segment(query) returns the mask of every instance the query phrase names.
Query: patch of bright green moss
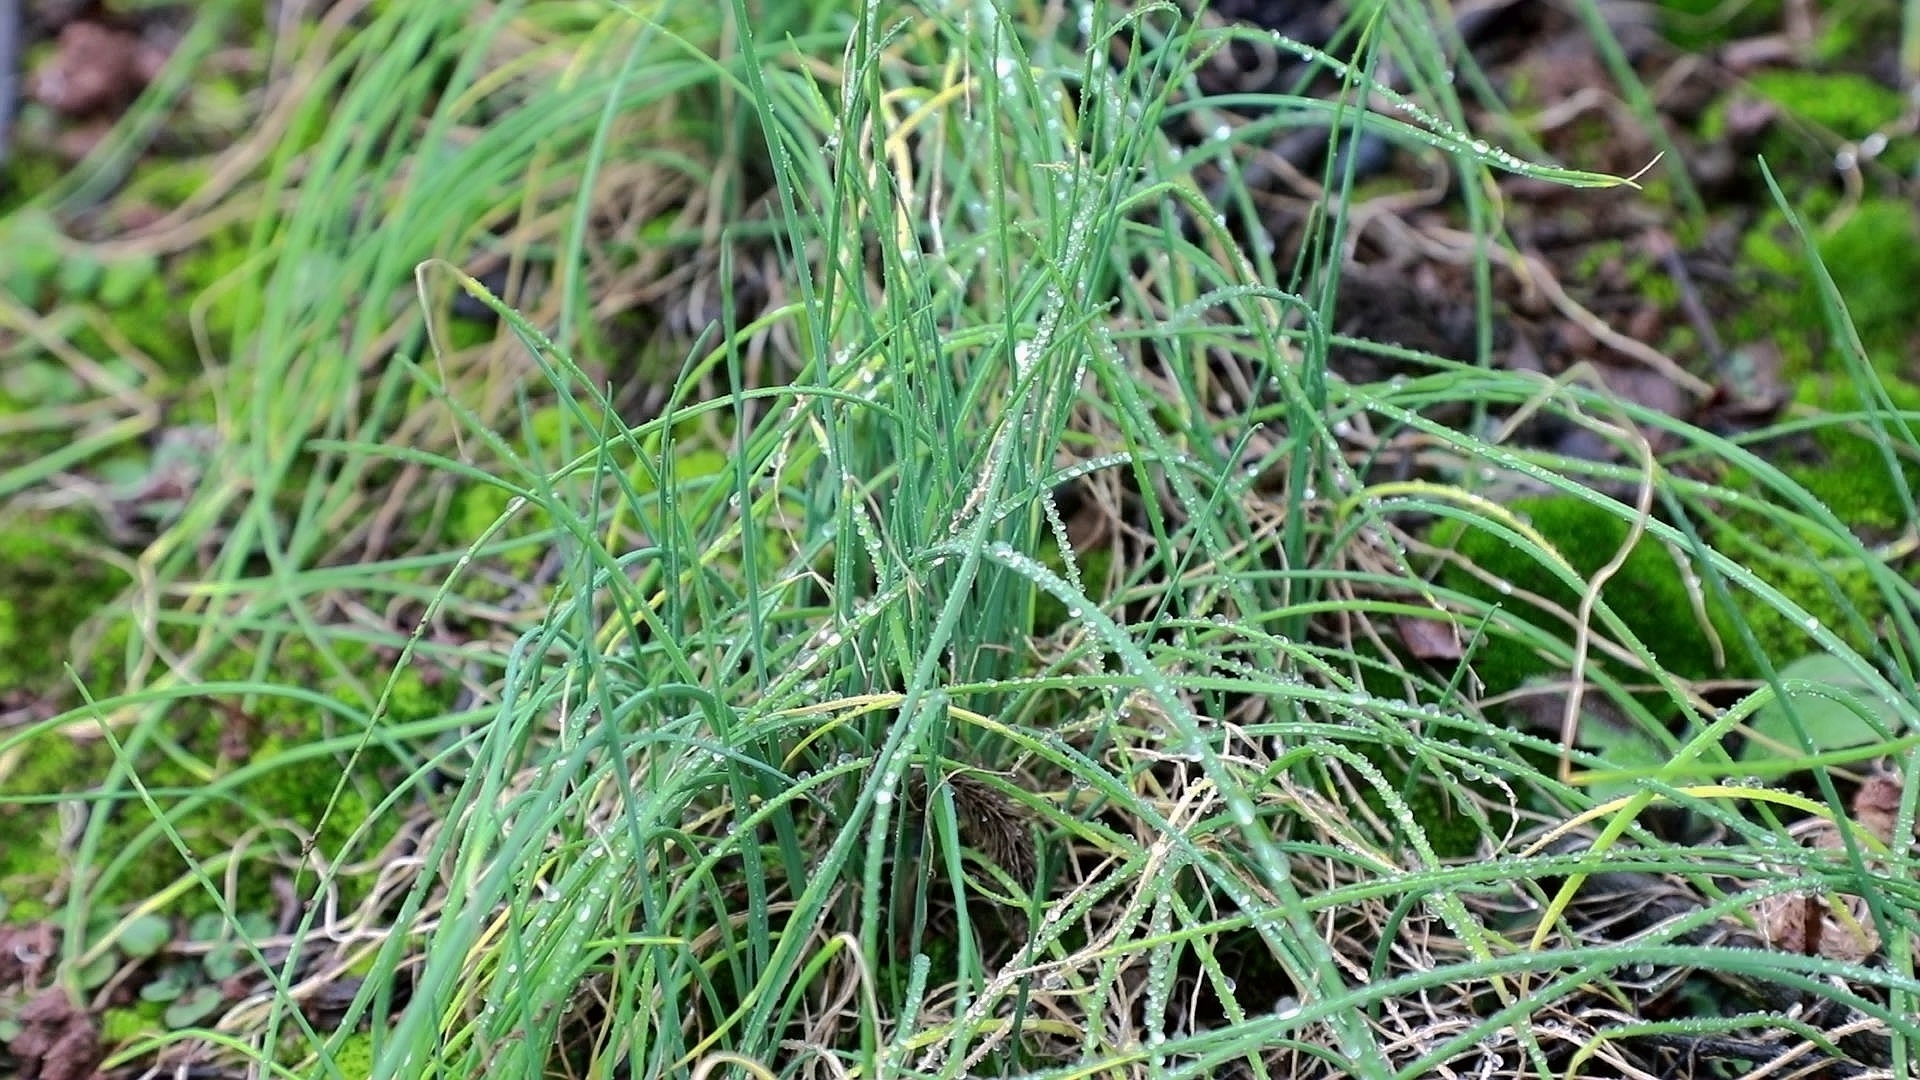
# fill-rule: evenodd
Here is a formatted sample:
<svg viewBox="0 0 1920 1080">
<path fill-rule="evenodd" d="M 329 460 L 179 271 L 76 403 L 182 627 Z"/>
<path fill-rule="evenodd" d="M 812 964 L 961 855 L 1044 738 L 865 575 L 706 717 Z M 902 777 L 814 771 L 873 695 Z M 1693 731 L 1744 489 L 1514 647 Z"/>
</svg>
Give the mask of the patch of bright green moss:
<svg viewBox="0 0 1920 1080">
<path fill-rule="evenodd" d="M 1887 368 L 1895 367 L 1910 345 L 1920 322 L 1920 232 L 1912 207 L 1895 199 L 1864 201 L 1834 229 L 1815 238 L 1818 253 L 1869 356 L 1888 359 Z M 1792 375 L 1838 367 L 1818 359 L 1828 353 L 1830 333 L 1819 286 L 1805 259 L 1797 238 L 1778 214 L 1769 214 L 1743 238 L 1742 253 L 1746 262 L 1778 284 L 1760 290 L 1755 303 L 1735 328 L 1746 339 L 1772 339 L 1780 345 Z M 1811 221 L 1818 210 L 1802 211 L 1803 220 Z"/>
<path fill-rule="evenodd" d="M 108 562 L 84 554 L 96 542 L 91 522 L 76 511 L 42 515 L 12 510 L 0 520 L 0 686 L 33 693 L 54 689 L 64 662 L 73 658 L 68 647 L 74 633 L 91 616 L 131 583 Z"/>
<path fill-rule="evenodd" d="M 1644 534 L 1619 571 L 1608 580 L 1600 596 L 1664 669 L 1683 679 L 1700 679 L 1725 674 L 1715 666 L 1712 643 L 1700 626 L 1682 572 L 1663 544 Z M 1578 610 L 1581 594 L 1561 581 L 1546 565 L 1496 534 L 1449 520 L 1434 527 L 1432 541 L 1453 547 L 1463 559 L 1513 586 L 1511 595 L 1449 563 L 1438 580 L 1445 587 L 1499 608 L 1571 644 L 1575 630 L 1546 610 L 1517 597 L 1521 591 L 1534 594 L 1572 614 Z M 1583 582 L 1591 580 L 1616 554 L 1628 537 L 1629 524 L 1605 509 L 1569 495 L 1518 499 L 1509 505 L 1558 551 Z M 1473 664 L 1488 694 L 1510 693 L 1535 676 L 1564 675 L 1564 666 L 1490 627 Z M 1711 610 L 1714 627 L 1725 641 L 1728 623 L 1723 613 Z M 1643 681 L 1645 677 L 1621 670 L 1622 680 Z M 1604 666 L 1609 662 L 1594 652 L 1589 663 Z M 1596 630 L 1605 633 L 1596 616 Z"/>
<path fill-rule="evenodd" d="M 1712 541 L 1858 650 L 1870 650 L 1875 625 L 1886 612 L 1886 601 L 1845 539 L 1811 528 L 1793 528 L 1757 514 L 1736 514 L 1716 531 Z M 1825 425 L 1808 434 L 1759 450 L 1775 467 L 1833 513 L 1865 546 L 1874 547 L 1901 534 L 1908 527 L 1908 502 L 1920 485 L 1920 464 L 1896 453 L 1891 464 L 1876 432 L 1864 423 Z M 1776 665 L 1788 663 L 1815 648 L 1805 626 L 1754 597 L 1740 593 L 1740 607 L 1759 644 Z M 1837 412 L 1861 412 L 1857 394 L 1830 378 L 1808 376 L 1799 382 L 1796 397 L 1800 404 Z M 1920 410 L 1920 389 L 1904 383 L 1886 381 L 1882 388 L 1896 410 Z M 1773 497 L 1753 478 L 1734 472 L 1726 483 L 1762 498 Z M 1886 434 L 1896 448 L 1909 438 L 1892 429 Z"/>
<path fill-rule="evenodd" d="M 127 1043 L 133 1040 L 162 1034 L 162 1029 L 152 1014 L 160 1011 L 155 1005 L 144 1008 L 115 1008 L 106 1010 L 101 1016 L 100 1038 L 104 1045 L 113 1046 Z"/>
<path fill-rule="evenodd" d="M 1097 606 L 1105 601 L 1104 590 L 1112 567 L 1113 553 L 1109 546 L 1093 549 L 1077 557 L 1078 571 L 1081 583 Z M 1050 593 L 1034 589 L 1033 634 L 1044 636 L 1053 633 L 1069 621 L 1067 606 Z M 1063 579 L 1067 579 L 1066 563 L 1056 544 L 1046 544 L 1039 557 L 1040 564 Z"/>
<path fill-rule="evenodd" d="M 300 752 L 329 737 L 354 734 L 348 720 L 315 702 L 264 693 L 244 702 L 235 697 L 181 699 L 147 729 L 120 733 L 144 782 L 194 856 L 204 861 L 246 843 L 252 853 L 233 872 L 235 900 L 241 912 L 273 910 L 272 880 L 299 856 L 305 836 L 315 836 L 314 848 L 331 860 L 364 860 L 389 842 L 400 824 L 397 814 L 374 815 L 374 809 L 415 765 L 375 738 L 350 763 L 346 752 L 300 756 Z M 150 811 L 122 785 L 123 801 L 106 814 L 94 875 L 124 852 L 136 853 L 119 874 L 91 882 L 95 906 L 112 910 L 154 896 L 188 873 L 188 867 L 155 824 Z M 78 792 L 101 786 L 116 765 L 105 740 L 76 740 L 57 730 L 45 730 L 24 746 L 21 766 L 0 785 L 0 797 Z M 8 836 L 34 839 L 8 846 L 0 882 L 13 895 L 41 895 L 61 871 L 59 837 L 47 807 L 14 807 Z M 274 684 L 322 689 L 337 684 L 315 647 L 304 639 L 285 642 L 266 666 L 245 650 L 235 649 L 200 673 L 208 682 L 259 679 L 262 668 Z M 402 672 L 390 701 L 389 722 L 398 723 L 433 715 L 449 705 L 456 686 L 428 686 L 417 671 Z M 338 642 L 333 648 L 342 663 L 377 685 L 381 661 L 360 643 Z M 201 889 L 184 892 L 168 913 L 189 916 L 217 910 Z M 341 902 L 351 905 L 363 895 L 371 880 L 342 877 Z M 217 788 L 221 796 L 186 809 L 189 799 Z M 373 823 L 350 851 L 342 851 L 351 835 Z"/>
<path fill-rule="evenodd" d="M 1911 203 L 1897 200 L 1872 200 L 1862 203 L 1843 223 L 1817 241 L 1821 259 L 1847 306 L 1852 323 L 1869 353 L 1900 352 L 1913 340 L 1920 317 L 1920 233 L 1916 229 L 1916 212 Z M 1806 306 L 1818 313 L 1820 300 L 1810 285 L 1804 288 Z"/>
<path fill-rule="evenodd" d="M 1752 91 L 1781 111 L 1785 120 L 1774 125 L 1763 138 L 1761 149 L 1776 174 L 1797 173 L 1826 177 L 1832 171 L 1833 138 L 1855 143 L 1874 133 L 1884 133 L 1893 128 L 1903 114 L 1904 106 L 1900 92 L 1868 76 L 1845 72 L 1820 72 L 1797 68 L 1759 72 L 1749 82 Z M 1910 170 L 1917 158 L 1913 140 L 1895 138 L 1882 149 L 1878 163 L 1899 174 Z"/>
<path fill-rule="evenodd" d="M 1443 859 L 1463 858 L 1476 854 L 1484 837 L 1480 827 L 1461 807 L 1456 806 L 1450 793 L 1429 775 L 1410 782 L 1409 769 L 1384 747 L 1361 743 L 1353 745 L 1390 783 L 1399 785 L 1397 792 L 1436 855 Z M 1372 784 L 1358 783 L 1354 786 L 1376 817 L 1384 821 L 1394 820 L 1384 795 Z M 1493 785 L 1468 785 L 1481 787 L 1488 806 L 1500 806 Z"/>
<path fill-rule="evenodd" d="M 1898 90 L 1862 75 L 1847 73 L 1823 73 L 1794 67 L 1757 72 L 1749 81 L 1754 90 L 1792 116 L 1851 140 L 1858 140 L 1899 120 L 1905 107 Z"/>
<path fill-rule="evenodd" d="M 374 1068 L 374 1053 L 372 1035 L 367 1032 L 357 1032 L 345 1036 L 330 1054 L 332 1070 L 323 1063 L 316 1063 L 309 1075 L 317 1079 L 338 1076 L 351 1080 L 365 1080 L 372 1076 Z"/>
<path fill-rule="evenodd" d="M 1894 448 L 1913 443 L 1920 432 L 1904 432 L 1897 417 L 1881 416 L 1884 435 L 1866 419 L 1847 425 L 1835 424 L 1818 428 L 1812 436 L 1820 454 L 1812 461 L 1784 463 L 1781 469 L 1828 507 L 1843 522 L 1853 528 L 1896 533 L 1908 527 L 1907 501 L 1920 484 L 1920 467 L 1896 452 L 1891 459 L 1880 443 L 1884 436 Z M 1841 387 L 1834 379 L 1809 376 L 1798 381 L 1795 400 L 1829 412 L 1858 413 L 1867 412 L 1850 386 Z M 1920 412 L 1920 388 L 1905 382 L 1883 379 L 1880 388 L 1895 412 Z M 1900 464 L 1897 475 L 1892 463 Z"/>
<path fill-rule="evenodd" d="M 1831 537 L 1807 531 L 1791 532 L 1776 523 L 1744 519 L 1744 526 L 1720 541 L 1724 551 L 1740 559 L 1744 567 L 1769 583 L 1857 651 L 1869 651 L 1876 626 L 1887 606 L 1863 566 Z M 1777 668 L 1818 649 L 1807 627 L 1757 598 L 1738 592 L 1742 614 L 1759 646 Z"/>
<path fill-rule="evenodd" d="M 1776 30 L 1781 10 L 1781 0 L 1755 0 L 1749 3 L 1730 5 L 1723 0 L 1657 0 L 1662 32 L 1676 45 L 1690 51 L 1705 50 L 1728 41 Z"/>
</svg>

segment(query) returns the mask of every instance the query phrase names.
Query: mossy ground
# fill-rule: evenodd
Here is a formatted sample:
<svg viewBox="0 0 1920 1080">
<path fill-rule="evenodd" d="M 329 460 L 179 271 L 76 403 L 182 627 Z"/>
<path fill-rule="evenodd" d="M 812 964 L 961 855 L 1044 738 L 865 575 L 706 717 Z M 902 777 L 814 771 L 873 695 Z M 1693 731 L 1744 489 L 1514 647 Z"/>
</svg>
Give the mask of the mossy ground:
<svg viewBox="0 0 1920 1080">
<path fill-rule="evenodd" d="M 1729 674 L 1715 659 L 1713 634 L 1725 641 L 1730 614 L 1709 603 L 1707 627 L 1700 624 L 1684 572 L 1664 543 L 1644 533 L 1600 593 L 1600 599 L 1650 652 L 1659 665 L 1682 679 L 1701 679 Z M 1582 596 L 1547 565 L 1495 533 L 1450 519 L 1434 528 L 1432 539 L 1507 587 L 1481 580 L 1456 563 L 1444 568 L 1439 584 L 1535 627 L 1556 641 L 1571 642 L 1573 630 L 1552 610 L 1519 597 L 1527 592 L 1568 614 L 1577 612 Z M 1553 547 L 1582 581 L 1591 581 L 1627 543 L 1631 524 L 1611 511 L 1571 495 L 1517 499 L 1508 508 Z M 1507 632 L 1486 634 L 1475 660 L 1475 671 L 1488 694 L 1504 694 L 1519 688 L 1535 677 L 1565 672 L 1565 661 L 1552 659 Z M 1631 683 L 1646 681 L 1626 668 L 1596 656 L 1593 665 Z M 1595 632 L 1606 632 L 1596 616 Z"/>
<path fill-rule="evenodd" d="M 130 742 L 125 761 L 102 739 L 45 727 L 20 744 L 0 797 L 105 790 L 113 801 L 92 806 L 97 851 L 80 886 L 100 912 L 111 913 L 172 888 L 190 869 L 116 770 L 132 767 L 197 863 L 243 851 L 229 899 L 242 913 L 259 914 L 275 907 L 274 878 L 303 863 L 306 845 L 334 860 L 370 857 L 392 836 L 401 815 L 374 812 L 382 797 L 421 767 L 411 748 L 372 741 L 354 754 L 360 734 L 352 720 L 373 707 L 338 671 L 375 683 L 392 658 L 364 644 L 241 636 L 192 677 L 307 687 L 342 700 L 345 714 L 317 702 L 261 693 L 184 700 Z M 76 328 L 70 343 L 129 384 L 160 372 L 148 391 L 172 395 L 169 417 L 212 418 L 180 295 L 198 296 L 231 277 L 246 253 L 245 236 L 227 231 L 190 256 L 134 255 L 108 262 L 81 257 L 24 265 L 11 284 L 32 305 L 103 315 L 118 333 Z M 1731 623 L 1744 617 L 1770 650 L 1793 648 L 1795 627 L 1766 622 L 1768 610 L 1727 612 L 1710 603 L 1704 626 L 1695 613 L 1696 597 L 1668 549 L 1650 538 L 1642 540 L 1601 595 L 1663 667 L 1688 680 L 1749 673 L 1737 657 L 1722 664 L 1711 642 L 1732 642 Z M 1875 364 L 1891 375 L 1909 355 L 1920 281 L 1912 219 L 1895 200 L 1869 200 L 1835 225 L 1822 218 L 1820 244 Z M 107 560 L 62 559 L 40 550 L 19 564 L 35 570 L 1 583 L 0 640 L 45 667 L 19 674 L 30 685 L 51 685 L 65 659 L 79 660 L 83 677 L 106 693 L 117 689 L 112 653 L 128 639 L 125 625 L 93 662 L 68 650 L 62 633 L 108 607 L 124 587 Z M 1787 473 L 1858 529 L 1896 531 L 1911 517 L 1899 490 L 1912 474 L 1880 467 L 1881 446 L 1835 427 L 1810 437 L 1819 455 Z M 21 898 L 7 917 L 35 918 L 73 875 L 72 834 L 49 804 L 0 807 L 30 842 L 9 848 L 0 864 L 0 894 Z M 1792 357 L 1795 375 L 1832 371 L 1830 340 L 1812 283 L 1776 221 L 1750 239 L 1750 254 L 1795 284 L 1750 335 L 1786 328 L 1803 342 Z M 1515 506 L 1584 579 L 1616 555 L 1628 534 L 1627 522 L 1580 499 L 1540 499 Z M 1727 527 L 1759 541 L 1754 563 L 1822 619 L 1872 613 L 1871 600 L 1844 571 L 1795 577 L 1795 563 L 1771 566 L 1765 555 L 1801 544 L 1816 571 L 1833 555 L 1811 536 L 1775 536 L 1742 520 Z M 1500 580 L 1572 611 L 1580 592 L 1493 534 L 1455 527 L 1436 536 Z M 1439 789 L 1384 755 L 1375 764 L 1392 776 L 1443 856 L 1469 855 L 1486 832 L 1445 804 Z M 476 578 L 464 600 L 541 597 L 497 582 L 533 577 L 558 529 L 525 512 L 501 534 L 513 546 L 490 557 L 497 592 Z M 1778 79 L 1758 85 L 1802 120 L 1846 134 L 1883 122 L 1884 102 L 1864 92 L 1841 101 L 1795 104 L 1818 87 Z M 680 498 L 725 497 L 733 477 L 723 441 L 681 440 L 666 469 Z M 508 508 L 509 495 L 498 487 L 462 479 L 447 500 L 444 540 L 455 550 L 489 530 Z M 1474 658 L 1489 692 L 1513 689 L 1557 666 L 1526 645 L 1496 636 Z M 71 402 L 88 390 L 45 355 L 30 357 L 5 404 L 17 411 Z M 568 456 L 569 422 L 550 406 L 505 437 L 543 469 Z M 383 724 L 436 716 L 449 707 L 453 688 L 404 672 Z M 1524 617 L 1564 642 L 1568 628 L 1542 611 L 1454 569 L 1443 584 Z M 644 465 L 622 462 L 632 511 L 645 517 L 660 510 L 659 481 Z M 133 187 L 164 203 L 198 180 L 190 167 L 136 175 Z M 79 542 L 48 541 L 46 521 L 36 523 L 30 539 L 69 553 L 98 540 L 84 511 L 53 518 Z M 1654 304 L 1668 308 L 1677 298 L 1672 281 L 1642 258 L 1632 270 Z M 1068 608 L 1042 596 L 1034 620 L 1042 634 L 1070 623 Z M 349 1038 L 334 1065 L 347 1076 L 363 1075 L 367 1044 Z M 212 903 L 190 886 L 166 910 L 170 916 L 208 913 Z M 118 1035 L 153 1030 L 150 1010 L 109 1015 Z M 1090 589 L 1108 577 L 1104 551 L 1080 562 Z M 456 347 L 479 344 L 482 333 L 469 325 L 450 337 Z M 210 337 L 224 342 L 233 329 L 215 307 Z M 115 355 L 123 340 L 153 363 L 129 364 Z M 1637 682 L 1638 674 L 1601 657 L 1598 669 Z M 1802 403 L 1835 408 L 1835 398 L 1807 388 Z M 1691 343 L 1683 327 L 1659 345 L 1673 352 Z M 342 881 L 345 907 L 360 896 L 364 880 Z M 1387 799 L 1363 785 L 1361 796 L 1382 814 Z M 1702 23 L 1715 18 L 1706 6 L 1693 5 Z M 1185 899 L 1197 908 L 1208 898 L 1198 890 Z M 347 853 L 347 838 L 371 823 Z"/>
<path fill-rule="evenodd" d="M 274 911 L 274 878 L 288 874 L 308 842 L 332 862 L 364 862 L 380 851 L 399 829 L 404 815 L 372 811 L 420 762 L 398 758 L 388 742 L 375 737 L 354 753 L 360 740 L 344 714 L 291 696 L 247 698 L 186 698 L 172 704 L 162 721 L 125 737 L 126 761 L 96 734 L 43 730 L 24 744 L 17 765 L 0 785 L 0 797 L 35 797 L 89 790 L 114 796 L 90 808 L 98 830 L 94 865 L 80 868 L 51 804 L 7 806 L 13 835 L 24 841 L 7 845 L 0 886 L 15 901 L 14 918 L 34 918 L 82 869 L 93 906 L 111 910 L 160 894 L 192 872 L 123 775 L 129 764 L 187 848 L 202 864 L 242 851 L 228 900 L 240 912 Z M 452 686 L 429 687 L 417 671 L 401 672 L 382 723 L 392 725 L 437 715 L 450 705 Z M 279 679 L 296 676 L 308 686 L 344 693 L 309 643 L 290 639 L 265 660 Z M 208 682 L 258 679 L 261 656 L 239 647 L 204 672 Z M 188 917 L 219 910 L 213 898 L 194 887 L 185 891 L 168 913 Z M 365 645 L 334 643 L 336 657 L 370 673 L 383 666 Z M 367 880 L 343 879 L 342 895 L 350 900 L 363 894 Z M 353 702 L 353 714 L 364 715 L 373 702 Z M 323 742 L 336 749 L 315 753 Z M 224 871 L 213 878 L 226 887 Z"/>
</svg>

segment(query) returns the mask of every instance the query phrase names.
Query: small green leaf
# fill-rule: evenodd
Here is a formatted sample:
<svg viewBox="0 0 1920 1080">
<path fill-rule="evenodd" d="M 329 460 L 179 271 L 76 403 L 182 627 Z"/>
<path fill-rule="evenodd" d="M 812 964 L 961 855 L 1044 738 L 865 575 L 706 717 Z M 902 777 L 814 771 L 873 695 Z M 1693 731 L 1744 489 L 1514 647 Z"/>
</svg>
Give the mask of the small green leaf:
<svg viewBox="0 0 1920 1080">
<path fill-rule="evenodd" d="M 144 958 L 155 955 L 172 939 L 173 929 L 169 920 L 161 916 L 151 914 L 138 917 L 131 921 L 122 929 L 117 944 L 127 955 Z"/>
<path fill-rule="evenodd" d="M 1635 725 L 1612 722 L 1589 713 L 1582 716 L 1577 738 L 1578 744 L 1604 759 L 1610 768 L 1627 772 L 1656 770 L 1670 760 L 1671 752 L 1655 736 Z M 1593 784 L 1590 790 L 1596 799 L 1606 800 L 1638 791 L 1637 783 L 1626 781 L 1601 781 Z"/>
<path fill-rule="evenodd" d="M 1791 705 L 1817 753 L 1873 744 L 1885 738 L 1868 718 L 1876 719 L 1884 729 L 1897 730 L 1901 725 L 1896 707 L 1867 685 L 1842 659 L 1822 653 L 1800 658 L 1779 671 L 1782 680 L 1802 680 L 1830 687 L 1830 693 L 1793 692 Z M 1782 753 L 1793 753 L 1800 743 L 1786 705 L 1776 699 L 1757 709 L 1750 728 L 1758 738 L 1750 739 L 1742 751 L 1742 761 L 1777 757 Z"/>
<path fill-rule="evenodd" d="M 78 971 L 77 978 L 82 988 L 91 990 L 102 985 L 118 970 L 120 959 L 112 950 L 103 950 L 94 960 Z"/>
<path fill-rule="evenodd" d="M 186 990 L 186 980 L 180 971 L 170 969 L 141 988 L 139 996 L 145 1002 L 170 1002 L 176 1000 Z"/>
<path fill-rule="evenodd" d="M 219 1008 L 223 1000 L 222 994 L 215 988 L 202 986 L 177 1001 L 163 1013 L 163 1020 L 168 1027 L 175 1029 L 190 1027 L 205 1019 Z"/>
<path fill-rule="evenodd" d="M 238 947 L 231 944 L 222 944 L 209 951 L 203 962 L 204 969 L 212 979 L 223 980 L 232 977 L 241 970 L 241 960 Z"/>
</svg>

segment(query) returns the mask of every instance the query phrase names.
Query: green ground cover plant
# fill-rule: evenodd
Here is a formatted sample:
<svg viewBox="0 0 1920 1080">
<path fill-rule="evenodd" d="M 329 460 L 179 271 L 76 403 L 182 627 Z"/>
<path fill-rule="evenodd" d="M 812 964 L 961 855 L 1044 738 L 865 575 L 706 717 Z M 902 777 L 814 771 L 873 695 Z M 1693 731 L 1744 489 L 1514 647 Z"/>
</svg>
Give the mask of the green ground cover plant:
<svg viewBox="0 0 1920 1080">
<path fill-rule="evenodd" d="M 326 1078 L 474 1076 L 1331 1077 L 1750 1075 L 1798 1066 L 1907 1076 L 1920 986 L 1913 969 L 1915 544 L 1911 190 L 1834 196 L 1801 156 L 1767 172 L 1735 245 L 1770 286 L 1736 345 L 1777 336 L 1782 398 L 1756 419 L 1705 404 L 1734 396 L 1698 325 L 1645 342 L 1613 331 L 1556 280 L 1517 192 L 1581 216 L 1640 199 L 1705 237 L 1709 214 L 1678 154 L 1640 186 L 1556 141 L 1578 127 L 1525 126 L 1440 11 L 1413 3 L 1352 4 L 1322 48 L 1166 3 L 784 5 L 343 3 L 276 28 L 239 3 L 208 5 L 165 70 L 89 156 L 7 207 L 0 240 L 37 253 L 0 270 L 0 500 L 0 1053 L 10 1068 Z M 1452 337 L 1350 307 L 1383 232 L 1471 296 Z M 1273 194 L 1274 140 L 1319 125 L 1348 148 L 1376 138 L 1447 193 L 1429 217 L 1406 173 L 1360 180 L 1362 152 L 1332 154 Z M 1522 280 L 1567 324 L 1561 367 L 1517 364 L 1504 307 Z M 1692 287 L 1653 251 L 1612 242 L 1573 261 L 1679 308 Z M 1298 58 L 1320 83 L 1203 94 L 1212 63 L 1248 52 Z M 1599 8 L 1576 11 L 1625 116 L 1663 122 Z M 225 41 L 267 58 L 204 97 L 184 76 Z M 230 123 L 235 101 L 253 108 L 230 148 L 154 143 L 171 110 L 192 135 Z M 1768 14 L 1686 5 L 1667 29 L 1694 38 Z M 1632 392 L 1596 339 L 1702 404 Z M 1899 118 L 1806 115 L 1856 141 Z M 1793 108 L 1816 69 L 1754 87 Z"/>
</svg>

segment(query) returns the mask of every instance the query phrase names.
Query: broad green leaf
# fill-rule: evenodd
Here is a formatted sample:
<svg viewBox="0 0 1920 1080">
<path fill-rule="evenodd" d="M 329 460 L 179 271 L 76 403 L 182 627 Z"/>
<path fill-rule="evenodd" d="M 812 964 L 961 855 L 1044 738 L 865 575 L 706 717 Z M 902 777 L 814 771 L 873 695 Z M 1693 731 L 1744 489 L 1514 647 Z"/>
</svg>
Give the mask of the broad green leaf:
<svg viewBox="0 0 1920 1080">
<path fill-rule="evenodd" d="M 1898 710 L 1864 682 L 1840 659 L 1823 653 L 1800 658 L 1780 671 L 1782 682 L 1797 680 L 1830 686 L 1832 695 L 1805 691 L 1791 693 L 1791 706 L 1818 753 L 1870 744 L 1883 738 L 1868 718 L 1877 719 L 1883 728 L 1898 728 Z M 1742 761 L 1769 758 L 1800 745 L 1787 706 L 1776 699 L 1756 711 L 1750 730 L 1759 738 L 1749 739 L 1741 754 Z"/>
</svg>

